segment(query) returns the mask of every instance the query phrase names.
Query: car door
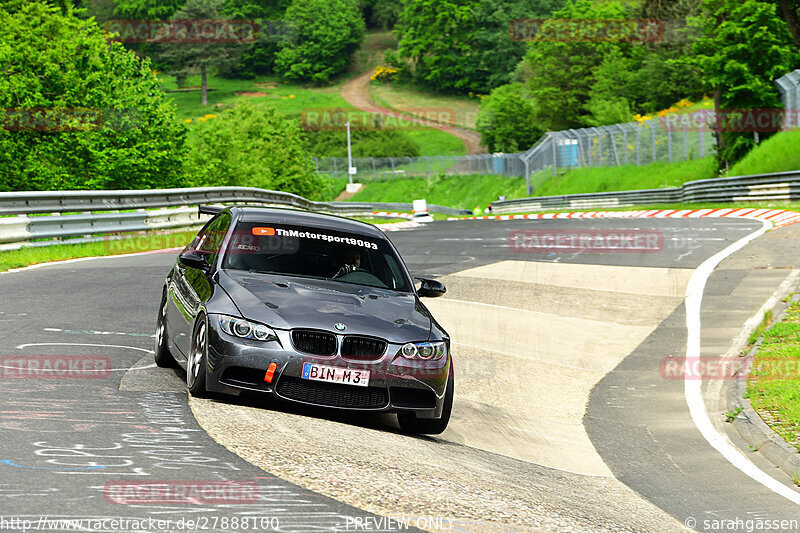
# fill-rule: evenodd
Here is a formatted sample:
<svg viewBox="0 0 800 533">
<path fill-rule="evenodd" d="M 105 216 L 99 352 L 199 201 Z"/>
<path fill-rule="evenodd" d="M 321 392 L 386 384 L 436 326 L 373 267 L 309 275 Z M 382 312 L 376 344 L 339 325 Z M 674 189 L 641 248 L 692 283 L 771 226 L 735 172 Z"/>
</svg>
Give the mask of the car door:
<svg viewBox="0 0 800 533">
<path fill-rule="evenodd" d="M 185 358 L 191 347 L 191 340 L 195 319 L 205 303 L 211 296 L 213 289 L 211 277 L 222 243 L 231 223 L 231 217 L 229 213 L 221 213 L 198 235 L 193 244 L 193 249 L 200 253 L 205 261 L 206 269 L 196 268 L 185 264 L 178 260 L 175 267 L 170 288 L 172 307 L 168 314 L 169 326 L 173 336 L 173 343 Z"/>
</svg>

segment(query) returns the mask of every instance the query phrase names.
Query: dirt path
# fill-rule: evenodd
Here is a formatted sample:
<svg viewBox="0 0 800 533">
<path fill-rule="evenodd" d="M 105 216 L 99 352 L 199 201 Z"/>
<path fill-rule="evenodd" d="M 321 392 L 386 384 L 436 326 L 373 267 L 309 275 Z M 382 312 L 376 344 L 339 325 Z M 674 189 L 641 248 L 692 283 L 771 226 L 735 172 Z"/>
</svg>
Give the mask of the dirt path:
<svg viewBox="0 0 800 533">
<path fill-rule="evenodd" d="M 379 113 L 407 120 L 415 120 L 409 115 L 399 113 L 377 105 L 372 101 L 369 95 L 369 86 L 372 69 L 364 73 L 344 84 L 341 91 L 341 96 L 350 104 L 360 110 Z M 480 146 L 480 136 L 477 132 L 456 127 L 432 123 L 426 123 L 425 125 L 453 135 L 460 139 L 464 144 L 468 154 L 475 154 L 486 153 Z"/>
</svg>

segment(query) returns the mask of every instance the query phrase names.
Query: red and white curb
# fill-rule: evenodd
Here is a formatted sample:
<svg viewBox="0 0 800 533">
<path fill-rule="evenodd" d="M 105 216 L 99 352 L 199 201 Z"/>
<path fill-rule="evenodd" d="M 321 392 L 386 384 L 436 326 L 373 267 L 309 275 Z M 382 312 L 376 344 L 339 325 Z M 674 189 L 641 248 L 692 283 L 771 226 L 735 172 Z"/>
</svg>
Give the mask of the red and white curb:
<svg viewBox="0 0 800 533">
<path fill-rule="evenodd" d="M 379 211 L 373 211 L 373 215 L 378 217 L 391 218 L 401 218 L 409 220 L 413 219 L 413 215 L 409 213 L 389 212 L 382 211 L 378 212 Z"/>
<path fill-rule="evenodd" d="M 718 208 L 716 209 L 674 210 L 607 211 L 587 212 L 570 212 L 518 215 L 493 215 L 458 218 L 454 217 L 448 218 L 448 221 L 469 220 L 518 220 L 522 219 L 535 220 L 558 219 L 635 218 L 699 218 L 703 217 L 714 218 L 739 218 L 765 220 L 771 221 L 776 229 L 800 222 L 800 213 L 786 210 L 742 208 Z"/>
</svg>

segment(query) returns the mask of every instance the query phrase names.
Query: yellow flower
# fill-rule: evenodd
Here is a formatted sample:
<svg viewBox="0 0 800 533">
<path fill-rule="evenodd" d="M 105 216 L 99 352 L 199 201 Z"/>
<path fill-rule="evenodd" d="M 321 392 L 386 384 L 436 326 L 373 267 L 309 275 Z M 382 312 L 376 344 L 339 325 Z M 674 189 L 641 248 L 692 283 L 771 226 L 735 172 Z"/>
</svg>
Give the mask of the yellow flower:
<svg viewBox="0 0 800 533">
<path fill-rule="evenodd" d="M 289 97 L 290 98 L 295 98 L 295 95 L 294 94 L 290 94 Z"/>
<path fill-rule="evenodd" d="M 198 120 L 198 122 L 205 122 L 208 120 L 204 117 L 200 117 L 196 120 Z"/>
<path fill-rule="evenodd" d="M 190 123 L 194 120 L 190 118 L 189 119 L 185 119 L 186 124 L 187 123 Z"/>
<path fill-rule="evenodd" d="M 216 118 L 216 115 L 212 114 L 207 114 L 203 117 L 206 119 Z"/>
</svg>

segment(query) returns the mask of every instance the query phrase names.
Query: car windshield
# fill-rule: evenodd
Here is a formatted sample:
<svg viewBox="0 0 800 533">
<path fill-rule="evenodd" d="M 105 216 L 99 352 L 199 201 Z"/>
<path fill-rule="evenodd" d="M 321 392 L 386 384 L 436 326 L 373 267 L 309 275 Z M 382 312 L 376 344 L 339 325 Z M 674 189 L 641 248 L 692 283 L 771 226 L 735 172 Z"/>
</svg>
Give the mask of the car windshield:
<svg viewBox="0 0 800 533">
<path fill-rule="evenodd" d="M 236 227 L 225 251 L 225 257 L 222 267 L 227 269 L 321 279 L 406 292 L 411 292 L 411 286 L 398 257 L 386 240 L 362 235 L 304 226 L 281 225 L 258 222 L 239 222 Z"/>
</svg>

